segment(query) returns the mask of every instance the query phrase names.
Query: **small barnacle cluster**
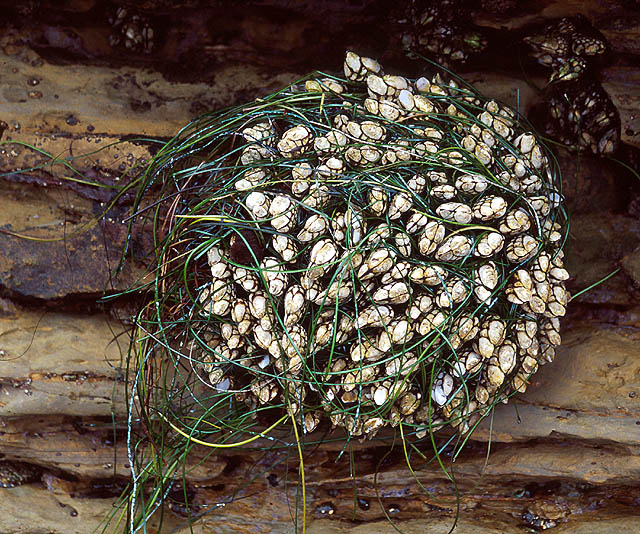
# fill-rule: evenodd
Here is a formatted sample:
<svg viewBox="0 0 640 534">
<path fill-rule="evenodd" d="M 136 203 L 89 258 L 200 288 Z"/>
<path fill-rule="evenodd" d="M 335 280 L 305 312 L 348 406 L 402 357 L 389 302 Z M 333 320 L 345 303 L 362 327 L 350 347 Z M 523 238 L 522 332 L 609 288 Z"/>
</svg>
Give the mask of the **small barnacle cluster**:
<svg viewBox="0 0 640 534">
<path fill-rule="evenodd" d="M 227 227 L 205 246 L 210 279 L 197 290 L 198 313 L 205 323 L 198 366 L 212 390 L 251 411 L 279 406 L 297 417 L 307 433 L 325 421 L 356 436 L 371 437 L 385 426 L 408 425 L 420 436 L 447 423 L 467 432 L 494 404 L 523 389 L 540 364 L 551 361 L 560 342 L 559 323 L 568 302 L 562 247 L 566 224 L 558 178 L 546 149 L 511 109 L 439 75 L 414 80 L 384 72 L 379 62 L 348 52 L 344 66 L 345 79 L 319 75 L 277 94 L 287 102 L 263 99 L 245 109 L 242 124 L 232 135 L 234 149 L 229 154 L 232 176 L 224 210 L 247 220 L 242 229 Z"/>
<path fill-rule="evenodd" d="M 151 53 L 154 47 L 154 31 L 149 20 L 145 17 L 125 7 L 119 7 L 113 16 L 109 17 L 109 22 L 112 27 L 112 32 L 109 36 L 109 44 L 113 47 L 123 47 L 128 50 L 135 52 Z"/>
<path fill-rule="evenodd" d="M 465 63 L 473 56 L 483 51 L 487 46 L 486 39 L 478 28 L 471 26 L 469 13 L 470 7 L 465 0 L 441 0 L 435 1 L 411 0 L 403 5 L 404 10 L 398 21 L 400 25 L 400 38 L 403 48 L 411 55 L 416 53 L 424 55 L 444 65 Z"/>
<path fill-rule="evenodd" d="M 41 477 L 41 471 L 37 466 L 17 461 L 4 460 L 0 462 L 0 488 L 11 488 L 36 481 Z"/>
<path fill-rule="evenodd" d="M 544 127 L 545 131 L 568 145 L 581 149 L 586 149 L 596 154 L 607 154 L 616 150 L 620 140 L 620 118 L 617 109 L 597 78 L 598 70 L 608 50 L 604 36 L 594 28 L 583 15 L 563 18 L 546 26 L 539 32 L 524 38 L 525 43 L 530 47 L 530 55 L 540 64 L 552 69 L 546 102 L 548 108 L 547 121 Z"/>
</svg>

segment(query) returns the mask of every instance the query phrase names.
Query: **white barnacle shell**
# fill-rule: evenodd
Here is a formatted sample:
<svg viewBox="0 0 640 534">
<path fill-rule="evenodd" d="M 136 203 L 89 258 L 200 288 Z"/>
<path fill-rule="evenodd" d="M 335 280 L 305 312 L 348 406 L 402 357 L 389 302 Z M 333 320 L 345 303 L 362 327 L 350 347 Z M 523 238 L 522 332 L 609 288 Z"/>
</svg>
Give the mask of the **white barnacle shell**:
<svg viewBox="0 0 640 534">
<path fill-rule="evenodd" d="M 542 217 L 546 217 L 550 213 L 551 205 L 549 198 L 546 196 L 542 195 L 538 196 L 530 197 L 527 199 L 530 205 L 537 214 Z"/>
<path fill-rule="evenodd" d="M 477 349 L 479 353 L 483 358 L 487 359 L 491 357 L 496 347 L 502 344 L 505 338 L 506 330 L 506 324 L 500 317 L 492 315 L 487 317 L 482 321 L 480 331 L 478 336 Z"/>
<path fill-rule="evenodd" d="M 305 354 L 307 343 L 307 334 L 305 329 L 300 325 L 293 325 L 284 332 L 281 339 L 281 346 L 283 351 L 290 359 L 288 371 L 295 372 L 299 370 L 302 364 L 302 360 Z"/>
<path fill-rule="evenodd" d="M 406 282 L 395 282 L 382 286 L 375 291 L 372 297 L 373 301 L 379 304 L 401 304 L 407 302 L 410 297 L 410 286 L 405 283 Z"/>
<path fill-rule="evenodd" d="M 386 223 L 381 223 L 370 231 L 367 237 L 367 245 L 375 246 L 382 242 L 386 242 L 386 241 L 391 235 L 391 230 L 390 226 Z"/>
<path fill-rule="evenodd" d="M 338 243 L 344 243 L 346 236 L 346 226 L 345 217 L 344 213 L 335 213 L 331 219 L 330 223 L 332 234 L 333 239 Z"/>
<path fill-rule="evenodd" d="M 388 306 L 378 305 L 372 305 L 362 310 L 357 314 L 355 322 L 355 327 L 360 329 L 368 327 L 383 327 L 389 323 L 394 317 L 394 309 Z"/>
<path fill-rule="evenodd" d="M 237 323 L 238 332 L 242 335 L 247 334 L 251 328 L 252 324 L 250 313 L 246 301 L 239 299 L 235 299 L 232 304 L 231 309 L 231 319 Z"/>
<path fill-rule="evenodd" d="M 313 240 L 325 233 L 327 230 L 328 224 L 326 218 L 319 214 L 313 214 L 305 222 L 304 226 L 297 235 L 297 239 L 302 242 L 308 242 Z"/>
<path fill-rule="evenodd" d="M 325 77 L 320 79 L 312 80 L 308 80 L 305 84 L 305 88 L 307 92 L 325 92 L 330 91 L 338 94 L 343 93 L 345 89 L 343 85 L 334 79 Z"/>
<path fill-rule="evenodd" d="M 385 285 L 392 282 L 407 279 L 411 266 L 408 262 L 404 261 L 400 261 L 395 263 L 391 269 L 382 275 L 380 279 L 381 284 Z"/>
<path fill-rule="evenodd" d="M 473 151 L 473 152 L 477 160 L 481 162 L 484 166 L 490 166 L 493 162 L 493 154 L 491 149 L 488 145 L 483 142 L 478 142 Z"/>
<path fill-rule="evenodd" d="M 267 174 L 263 169 L 259 168 L 254 168 L 252 169 L 247 169 L 235 183 L 234 186 L 238 191 L 244 191 L 249 190 L 254 188 L 264 181 L 267 175 Z"/>
<path fill-rule="evenodd" d="M 345 168 L 345 164 L 343 160 L 339 158 L 335 157 L 330 157 L 317 167 L 316 172 L 320 179 L 326 179 L 335 178 L 339 176 L 343 172 Z"/>
<path fill-rule="evenodd" d="M 408 140 L 400 140 L 388 145 L 382 159 L 382 165 L 388 165 L 396 163 L 400 161 L 408 161 L 413 158 L 410 144 Z"/>
<path fill-rule="evenodd" d="M 383 154 L 381 150 L 374 146 L 365 144 L 358 146 L 350 146 L 346 149 L 345 154 L 346 159 L 353 165 L 363 167 L 375 164 L 381 159 Z"/>
<path fill-rule="evenodd" d="M 390 100 L 382 99 L 378 104 L 379 115 L 386 119 L 390 121 L 396 121 L 402 116 L 404 111 L 399 105 L 394 102 Z"/>
<path fill-rule="evenodd" d="M 461 141 L 461 144 L 464 149 L 468 151 L 473 151 L 474 149 L 477 145 L 477 139 L 472 135 L 468 135 L 464 137 L 463 137 Z"/>
<path fill-rule="evenodd" d="M 326 135 L 316 137 L 314 140 L 314 149 L 319 155 L 330 154 L 340 153 L 348 143 L 348 138 L 343 132 L 337 129 L 332 129 L 325 134 Z"/>
<path fill-rule="evenodd" d="M 431 221 L 425 225 L 424 229 L 419 236 L 418 246 L 421 254 L 426 256 L 432 254 L 443 241 L 445 237 L 446 230 L 444 224 L 437 221 Z"/>
<path fill-rule="evenodd" d="M 415 174 L 407 180 L 407 186 L 414 194 L 419 196 L 424 194 L 426 190 L 427 183 L 427 179 L 424 175 L 420 174 Z"/>
<path fill-rule="evenodd" d="M 436 251 L 435 258 L 440 261 L 459 261 L 466 257 L 470 252 L 473 244 L 473 240 L 469 236 L 461 234 L 457 234 L 449 237 L 443 241 Z"/>
<path fill-rule="evenodd" d="M 480 321 L 476 316 L 461 315 L 452 323 L 452 334 L 450 337 L 451 346 L 456 350 L 462 346 L 463 344 L 475 339 L 478 334 Z"/>
<path fill-rule="evenodd" d="M 415 333 L 412 326 L 411 322 L 405 318 L 401 317 L 391 322 L 386 330 L 382 331 L 389 336 L 389 341 L 393 344 L 404 344 L 409 342 L 413 337 Z"/>
<path fill-rule="evenodd" d="M 323 289 L 321 284 L 318 279 L 311 279 L 308 275 L 308 271 L 303 277 L 302 275 L 300 282 L 301 286 L 305 289 L 305 295 L 308 300 L 314 302 L 323 294 Z"/>
<path fill-rule="evenodd" d="M 321 304 L 326 300 L 330 304 L 336 301 L 341 304 L 351 300 L 354 296 L 353 282 L 351 280 L 335 279 L 329 286 L 314 302 L 316 304 Z"/>
<path fill-rule="evenodd" d="M 214 279 L 219 279 L 228 278 L 231 274 L 229 264 L 222 258 L 222 250 L 216 246 L 212 246 L 207 252 L 207 259 L 211 270 L 212 278 Z"/>
<path fill-rule="evenodd" d="M 431 83 L 428 78 L 424 77 L 417 78 L 414 84 L 415 89 L 420 92 L 429 92 L 431 88 Z"/>
<path fill-rule="evenodd" d="M 538 332 L 538 327 L 537 322 L 533 320 L 520 319 L 515 322 L 515 331 L 518 347 L 521 349 L 528 349 L 534 342 L 535 337 Z"/>
<path fill-rule="evenodd" d="M 286 157 L 296 157 L 306 152 L 312 146 L 313 140 L 313 135 L 310 129 L 303 125 L 297 125 L 285 131 L 277 145 L 277 147 L 281 154 Z"/>
<path fill-rule="evenodd" d="M 233 266 L 232 269 L 233 273 L 233 277 L 236 283 L 240 285 L 241 288 L 250 294 L 258 289 L 259 281 L 257 276 L 255 272 L 246 268 L 238 266 Z"/>
<path fill-rule="evenodd" d="M 332 318 L 331 320 L 318 323 L 314 333 L 312 348 L 316 350 L 321 348 L 328 344 L 332 340 L 334 329 L 334 323 Z"/>
<path fill-rule="evenodd" d="M 266 379 L 261 379 L 251 384 L 251 390 L 258 400 L 259 404 L 267 404 L 277 396 L 278 391 L 278 387 L 276 382 L 272 379 L 264 378 Z"/>
<path fill-rule="evenodd" d="M 281 295 L 285 291 L 288 276 L 281 261 L 273 257 L 265 257 L 262 261 L 260 267 L 263 275 L 267 283 L 268 290 L 272 295 L 277 296 Z"/>
<path fill-rule="evenodd" d="M 437 378 L 431 393 L 432 400 L 442 407 L 447 401 L 453 389 L 454 383 L 453 377 L 446 373 L 440 373 Z"/>
<path fill-rule="evenodd" d="M 330 200 L 331 194 L 329 189 L 326 185 L 319 183 L 312 183 L 309 188 L 309 194 L 300 202 L 306 207 L 314 210 L 321 209 L 327 205 Z"/>
<path fill-rule="evenodd" d="M 536 239 L 527 234 L 519 234 L 507 244 L 505 252 L 507 259 L 512 263 L 521 263 L 533 257 L 538 249 L 538 243 Z"/>
<path fill-rule="evenodd" d="M 507 300 L 516 304 L 521 304 L 528 303 L 532 297 L 533 283 L 528 271 L 525 269 L 518 269 L 514 274 L 508 285 L 506 287 L 505 291 Z"/>
<path fill-rule="evenodd" d="M 494 262 L 489 262 L 474 269 L 473 273 L 474 289 L 474 294 L 477 300 L 482 303 L 488 304 L 499 281 L 499 274 L 496 266 Z"/>
<path fill-rule="evenodd" d="M 560 283 L 552 284 L 549 298 L 546 304 L 547 308 L 545 315 L 552 318 L 564 316 L 566 312 L 566 306 L 569 300 L 569 292 L 565 289 L 564 284 Z"/>
<path fill-rule="evenodd" d="M 413 201 L 408 193 L 401 192 L 394 195 L 389 206 L 388 214 L 389 220 L 395 220 L 399 218 L 413 206 Z"/>
<path fill-rule="evenodd" d="M 362 432 L 368 436 L 366 437 L 372 437 L 376 434 L 378 430 L 384 426 L 385 422 L 383 418 L 379 417 L 367 417 L 364 421 L 362 427 Z"/>
<path fill-rule="evenodd" d="M 205 311 L 217 315 L 224 316 L 228 314 L 230 310 L 232 301 L 235 295 L 234 294 L 233 286 L 227 280 L 221 279 L 216 279 L 209 288 L 205 288 L 200 295 L 199 300 L 202 304 Z"/>
<path fill-rule="evenodd" d="M 374 187 L 369 190 L 368 195 L 368 203 L 367 210 L 376 216 L 379 216 L 386 212 L 388 203 L 388 196 L 386 191 L 380 187 Z"/>
<path fill-rule="evenodd" d="M 251 212 L 256 219 L 263 219 L 267 217 L 270 203 L 268 198 L 263 192 L 253 191 L 247 195 L 245 202 L 247 207 Z"/>
<path fill-rule="evenodd" d="M 288 197 L 284 195 L 276 195 L 271 202 L 269 208 L 269 213 L 272 218 L 270 222 L 273 227 L 280 232 L 286 232 L 290 230 L 295 226 L 297 218 L 297 205 Z"/>
<path fill-rule="evenodd" d="M 361 122 L 360 126 L 363 138 L 375 142 L 381 142 L 385 139 L 387 132 L 385 127 L 377 122 L 369 120 Z"/>
<path fill-rule="evenodd" d="M 345 213 L 345 221 L 347 232 L 347 241 L 348 245 L 352 246 L 360 242 L 365 236 L 367 226 L 365 220 L 360 211 L 352 208 L 348 208 Z"/>
<path fill-rule="evenodd" d="M 362 57 L 348 50 L 344 64 L 344 72 L 347 79 L 357 82 L 364 81 L 369 73 L 373 73 L 376 74 L 382 71 L 380 64 L 376 60 L 366 57 Z"/>
<path fill-rule="evenodd" d="M 501 218 L 506 212 L 508 206 L 506 201 L 503 197 L 492 195 L 484 197 L 473 204 L 472 211 L 473 209 L 473 216 L 476 220 L 483 221 L 488 221 Z"/>
<path fill-rule="evenodd" d="M 457 178 L 455 184 L 456 189 L 462 193 L 468 195 L 483 193 L 488 187 L 489 183 L 485 177 L 477 174 L 463 174 Z"/>
<path fill-rule="evenodd" d="M 257 319 L 261 319 L 265 317 L 271 310 L 271 303 L 268 295 L 263 291 L 255 291 L 248 297 L 249 308 L 250 312 L 253 317 Z"/>
<path fill-rule="evenodd" d="M 493 364 L 487 365 L 486 375 L 488 384 L 494 388 L 501 386 L 504 382 L 505 377 L 504 372 L 500 369 L 499 365 Z"/>
<path fill-rule="evenodd" d="M 448 276 L 448 274 L 441 266 L 425 264 L 426 265 L 414 265 L 409 272 L 409 277 L 412 282 L 422 284 L 429 286 L 435 286 L 445 282 Z"/>
<path fill-rule="evenodd" d="M 536 144 L 528 155 L 529 160 L 533 166 L 537 169 L 541 169 L 547 165 L 548 163 L 547 157 L 544 155 L 540 146 L 540 145 Z"/>
<path fill-rule="evenodd" d="M 458 281 L 450 284 L 446 284 L 438 290 L 435 300 L 437 305 L 441 308 L 450 308 L 455 304 L 466 298 L 466 289 L 463 283 Z M 452 291 L 454 288 L 457 290 L 454 295 Z"/>
<path fill-rule="evenodd" d="M 314 279 L 321 277 L 325 272 L 328 265 L 336 260 L 338 256 L 338 250 L 336 244 L 331 239 L 325 238 L 316 243 L 311 250 L 308 271 L 309 278 Z"/>
<path fill-rule="evenodd" d="M 378 100 L 383 98 L 394 94 L 395 88 L 391 87 L 385 80 L 386 76 L 379 76 L 372 73 L 367 76 L 366 81 L 368 92 L 371 97 Z"/>
<path fill-rule="evenodd" d="M 455 198 L 457 194 L 457 188 L 449 184 L 443 184 L 432 187 L 428 194 L 440 200 L 449 201 Z"/>
<path fill-rule="evenodd" d="M 449 202 L 442 204 L 436 208 L 436 213 L 441 217 L 447 220 L 463 224 L 467 224 L 471 222 L 472 218 L 472 211 L 470 207 L 465 204 L 456 202 Z"/>
<path fill-rule="evenodd" d="M 300 321 L 304 312 L 306 302 L 304 289 L 299 285 L 292 285 L 286 291 L 284 299 L 284 315 L 285 313 L 284 322 L 285 326 L 292 326 Z"/>
<path fill-rule="evenodd" d="M 418 319 L 432 310 L 434 305 L 434 300 L 432 296 L 427 294 L 416 295 L 408 310 L 407 315 L 410 319 L 414 320 Z"/>
<path fill-rule="evenodd" d="M 430 100 L 424 95 L 417 94 L 412 96 L 413 104 L 415 109 L 423 113 L 431 113 L 435 112 L 435 107 L 431 100 Z"/>
<path fill-rule="evenodd" d="M 366 280 L 380 274 L 387 272 L 393 267 L 396 258 L 396 254 L 393 250 L 386 248 L 380 248 L 371 252 L 359 269 L 357 273 L 358 280 Z"/>
<path fill-rule="evenodd" d="M 406 231 L 411 234 L 417 233 L 423 229 L 426 226 L 430 219 L 428 215 L 416 212 L 411 215 L 408 220 L 406 224 Z"/>
<path fill-rule="evenodd" d="M 497 353 L 498 364 L 502 372 L 506 375 L 510 373 L 515 368 L 516 362 L 516 348 L 515 344 L 507 340 L 498 348 Z"/>
<path fill-rule="evenodd" d="M 531 262 L 531 273 L 534 280 L 538 282 L 542 282 L 547 281 L 548 275 L 552 265 L 551 259 L 547 253 L 542 253 L 536 258 Z"/>
<path fill-rule="evenodd" d="M 362 342 L 351 344 L 350 355 L 351 361 L 358 362 L 364 360 L 369 360 L 374 361 L 379 359 L 385 354 L 377 348 L 372 340 L 368 339 L 364 339 Z"/>
<path fill-rule="evenodd" d="M 524 209 L 520 208 L 515 208 L 506 212 L 506 215 L 500 223 L 499 229 L 502 234 L 509 236 L 518 234 L 527 231 L 531 226 L 530 217 Z"/>
<path fill-rule="evenodd" d="M 383 80 L 387 87 L 387 96 L 393 97 L 397 97 L 402 90 L 412 90 L 412 89 L 407 79 L 401 76 L 393 75 L 384 75 Z"/>
<path fill-rule="evenodd" d="M 413 94 L 407 89 L 402 89 L 398 94 L 397 99 L 400 104 L 405 110 L 410 111 L 414 110 L 416 107 L 416 105 Z"/>
<path fill-rule="evenodd" d="M 310 179 L 313 173 L 313 167 L 307 162 L 301 162 L 293 167 L 291 172 L 292 176 L 291 191 L 297 197 L 302 197 L 307 193 L 311 184 Z"/>
<path fill-rule="evenodd" d="M 255 144 L 251 144 L 243 148 L 241 152 L 240 160 L 240 164 L 245 165 L 252 165 L 267 159 L 271 157 L 272 155 L 271 149 L 269 147 Z"/>
<path fill-rule="evenodd" d="M 272 239 L 272 247 L 282 258 L 286 262 L 292 262 L 298 253 L 298 249 L 297 245 L 293 239 L 287 235 L 283 234 L 275 234 Z"/>
<path fill-rule="evenodd" d="M 485 258 L 491 257 L 500 251 L 504 245 L 504 236 L 498 232 L 493 231 L 483 234 L 476 242 L 474 256 Z"/>
<path fill-rule="evenodd" d="M 236 349 L 244 345 L 244 336 L 240 332 L 237 325 L 235 325 L 228 323 L 223 323 L 221 327 L 221 336 L 231 350 Z"/>
<path fill-rule="evenodd" d="M 275 132 L 272 126 L 269 122 L 264 121 L 245 128 L 240 132 L 247 143 L 257 143 L 271 146 L 274 144 L 275 136 Z"/>
<path fill-rule="evenodd" d="M 412 245 L 411 239 L 407 233 L 399 231 L 394 236 L 393 240 L 399 254 L 405 257 L 409 257 L 411 255 Z"/>
</svg>

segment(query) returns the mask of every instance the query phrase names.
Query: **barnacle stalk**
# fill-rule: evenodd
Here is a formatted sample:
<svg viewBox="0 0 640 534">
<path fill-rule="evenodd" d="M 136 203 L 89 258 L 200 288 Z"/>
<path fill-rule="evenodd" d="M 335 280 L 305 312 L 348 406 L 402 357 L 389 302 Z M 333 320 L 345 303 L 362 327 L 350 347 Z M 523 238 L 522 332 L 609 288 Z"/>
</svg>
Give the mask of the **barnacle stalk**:
<svg viewBox="0 0 640 534">
<path fill-rule="evenodd" d="M 483 97 L 462 81 L 435 76 L 416 80 L 386 74 L 375 60 L 347 53 L 344 78 L 318 73 L 247 105 L 207 114 L 193 121 L 158 152 L 139 183 L 135 217 L 151 220 L 157 245 L 157 265 L 135 290 L 147 290 L 151 302 L 139 313 L 129 355 L 130 413 L 129 451 L 134 482 L 123 502 L 129 514 L 122 518 L 131 533 L 140 529 L 186 474 L 184 466 L 193 445 L 205 445 L 212 453 L 220 448 L 291 449 L 303 462 L 305 446 L 334 439 L 348 445 L 351 439 L 391 440 L 398 429 L 404 443 L 430 442 L 439 461 L 440 448 L 433 435 L 448 426 L 462 448 L 474 427 L 498 404 L 523 389 L 539 364 L 552 360 L 560 340 L 558 318 L 564 314 L 568 299 L 562 249 L 568 227 L 556 162 L 525 121 L 507 107 Z M 141 207 L 149 193 L 160 199 Z"/>
</svg>

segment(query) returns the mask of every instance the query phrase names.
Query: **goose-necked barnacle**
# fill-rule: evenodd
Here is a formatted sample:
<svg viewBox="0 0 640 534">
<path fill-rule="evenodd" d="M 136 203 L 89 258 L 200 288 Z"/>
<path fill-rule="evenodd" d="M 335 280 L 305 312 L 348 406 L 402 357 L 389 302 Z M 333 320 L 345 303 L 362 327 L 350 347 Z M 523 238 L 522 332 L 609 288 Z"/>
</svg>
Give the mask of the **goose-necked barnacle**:
<svg viewBox="0 0 640 534">
<path fill-rule="evenodd" d="M 558 318 L 564 314 L 568 300 L 560 246 L 567 228 L 556 165 L 537 135 L 507 107 L 437 75 L 417 80 L 386 72 L 377 61 L 348 52 L 344 67 L 345 79 L 319 74 L 257 102 L 203 118 L 176 149 L 192 157 L 202 147 L 198 178 L 210 174 L 192 200 L 176 201 L 176 226 L 165 249 L 168 262 L 158 271 L 163 289 L 175 287 L 152 320 L 171 322 L 165 333 L 185 329 L 169 350 L 173 362 L 178 353 L 191 363 L 203 392 L 196 402 L 225 423 L 188 431 L 230 439 L 258 426 L 291 418 L 304 435 L 319 427 L 339 427 L 354 437 L 370 438 L 384 429 L 402 424 L 405 432 L 421 436 L 448 423 L 465 433 L 496 403 L 523 389 L 538 365 L 552 359 L 560 340 Z M 199 129 L 215 125 L 215 144 L 199 135 Z M 185 262 L 172 277 L 168 272 L 179 261 Z M 436 15 L 427 9 L 424 24 Z M 189 172 L 173 174 L 176 181 Z"/>
<path fill-rule="evenodd" d="M 582 15 L 560 19 L 547 25 L 538 32 L 523 38 L 530 49 L 530 54 L 539 64 L 553 69 L 543 103 L 545 110 L 542 128 L 549 134 L 570 147 L 589 150 L 596 154 L 607 154 L 616 150 L 620 141 L 620 117 L 615 105 L 598 80 L 598 70 L 607 54 L 608 46 L 604 36 Z"/>
</svg>

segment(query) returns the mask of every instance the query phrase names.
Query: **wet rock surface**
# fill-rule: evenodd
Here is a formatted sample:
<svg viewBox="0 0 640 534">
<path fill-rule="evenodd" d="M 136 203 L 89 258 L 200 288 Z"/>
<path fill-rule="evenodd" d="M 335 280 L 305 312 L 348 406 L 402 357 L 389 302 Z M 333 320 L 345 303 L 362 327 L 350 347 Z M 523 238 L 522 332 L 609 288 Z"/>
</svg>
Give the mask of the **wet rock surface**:
<svg viewBox="0 0 640 534">
<path fill-rule="evenodd" d="M 128 476 L 123 362 L 134 303 L 118 300 L 95 304 L 100 295 L 121 290 L 140 277 L 153 245 L 142 227 L 119 278 L 109 277 L 109 266 L 119 261 L 125 243 L 128 197 L 120 198 L 100 224 L 89 226 L 110 203 L 123 180 L 134 179 L 131 169 L 149 159 L 160 144 L 198 113 L 266 94 L 314 67 L 339 66 L 344 48 L 361 44 L 369 52 L 393 42 L 392 30 L 384 32 L 383 44 L 370 42 L 368 25 L 388 15 L 376 2 L 323 3 L 312 9 L 306 3 L 268 2 L 255 11 L 239 6 L 230 25 L 210 22 L 219 7 L 217 2 L 140 3 L 155 31 L 152 52 L 133 52 L 109 45 L 110 25 L 100 2 L 82 1 L 55 3 L 59 15 L 74 10 L 79 14 L 60 25 L 47 1 L 9 7 L 0 42 L 4 86 L 0 91 L 0 251 L 0 475 L 15 487 L 0 489 L 0 532 L 84 533 L 93 531 L 110 511 Z M 544 528 L 574 533 L 634 532 L 640 493 L 640 181 L 626 167 L 637 168 L 638 158 L 629 147 L 640 147 L 640 100 L 637 68 L 639 17 L 628 2 L 558 2 L 550 0 L 533 9 L 473 12 L 473 24 L 486 28 L 492 53 L 492 29 L 514 39 L 530 25 L 582 11 L 609 40 L 613 55 L 599 76 L 621 115 L 623 151 L 608 160 L 558 151 L 573 221 L 566 253 L 572 294 L 612 277 L 575 299 L 563 324 L 563 343 L 554 362 L 539 370 L 526 392 L 484 421 L 460 458 L 442 457 L 459 486 L 461 513 L 456 532 L 520 532 Z M 456 512 L 456 489 L 442 470 L 413 456 L 410 473 L 401 447 L 391 451 L 374 443 L 353 442 L 349 452 L 335 462 L 343 444 L 328 443 L 306 455 L 308 533 L 395 532 L 386 515 L 404 532 L 449 532 Z M 240 451 L 212 456 L 197 447 L 187 481 L 196 513 L 204 513 L 193 532 L 291 531 L 297 496 L 297 455 Z M 462 68 L 464 74 L 484 92 L 528 113 L 539 97 L 538 87 L 546 83 L 542 72 L 509 66 L 497 72 L 495 60 L 489 67 L 477 62 Z M 162 531 L 186 532 L 187 510 L 172 502 Z M 322 36 L 309 47 L 313 18 L 328 14 Z M 80 171 L 79 177 L 105 186 L 97 188 L 71 179 L 64 158 Z M 171 10 L 186 8 L 185 17 L 170 30 Z M 43 6 L 50 9 L 41 25 L 34 13 Z M 59 157 L 54 162 L 23 143 Z M 350 469 L 349 454 L 358 455 L 354 474 Z M 17 25 L 18 17 L 31 18 L 33 23 Z M 202 51 L 194 68 L 193 50 Z M 98 20 L 89 32 L 88 20 Z"/>
</svg>

